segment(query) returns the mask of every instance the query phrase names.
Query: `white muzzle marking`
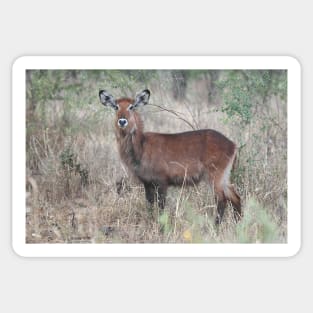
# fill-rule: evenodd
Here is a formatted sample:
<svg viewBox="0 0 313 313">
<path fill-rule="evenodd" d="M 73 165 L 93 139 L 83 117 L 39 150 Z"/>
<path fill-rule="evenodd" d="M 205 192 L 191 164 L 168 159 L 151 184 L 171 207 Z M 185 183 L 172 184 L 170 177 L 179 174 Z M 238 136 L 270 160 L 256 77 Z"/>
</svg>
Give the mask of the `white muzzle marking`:
<svg viewBox="0 0 313 313">
<path fill-rule="evenodd" d="M 124 118 L 120 118 L 118 121 L 118 126 L 121 128 L 125 128 L 128 124 L 128 120 Z"/>
</svg>

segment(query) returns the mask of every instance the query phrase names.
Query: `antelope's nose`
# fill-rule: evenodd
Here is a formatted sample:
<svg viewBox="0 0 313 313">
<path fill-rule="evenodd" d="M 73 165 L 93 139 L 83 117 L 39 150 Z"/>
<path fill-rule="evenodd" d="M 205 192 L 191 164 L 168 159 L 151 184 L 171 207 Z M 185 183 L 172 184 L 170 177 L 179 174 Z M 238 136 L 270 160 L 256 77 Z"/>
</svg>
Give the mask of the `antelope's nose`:
<svg viewBox="0 0 313 313">
<path fill-rule="evenodd" d="M 122 128 L 127 126 L 128 122 L 127 119 L 123 118 L 120 118 L 118 121 L 118 126 Z"/>
</svg>

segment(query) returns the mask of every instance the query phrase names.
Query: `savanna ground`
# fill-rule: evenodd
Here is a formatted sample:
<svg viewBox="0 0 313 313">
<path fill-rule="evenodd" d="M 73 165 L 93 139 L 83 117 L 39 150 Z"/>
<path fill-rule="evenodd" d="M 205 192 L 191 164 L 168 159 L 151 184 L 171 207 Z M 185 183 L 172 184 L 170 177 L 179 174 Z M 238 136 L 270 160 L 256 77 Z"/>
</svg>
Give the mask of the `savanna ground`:
<svg viewBox="0 0 313 313">
<path fill-rule="evenodd" d="M 26 207 L 26 243 L 265 243 L 285 243 L 287 239 L 287 71 L 282 71 L 138 71 L 115 71 L 36 70 L 27 72 L 26 153 L 26 188 L 27 192 Z M 236 225 L 228 206 L 223 222 L 218 228 L 214 224 L 216 209 L 213 193 L 205 183 L 192 187 L 169 188 L 165 212 L 161 214 L 156 207 L 151 215 L 147 209 L 143 187 L 130 177 L 119 158 L 117 150 L 113 126 L 114 111 L 101 105 L 98 98 L 98 89 L 106 89 L 116 97 L 125 96 L 133 97 L 135 93 L 149 87 L 151 93 L 150 104 L 140 109 L 146 131 L 174 133 L 193 129 L 210 128 L 220 131 L 236 143 L 238 148 L 238 158 L 231 178 L 242 198 L 244 218 Z"/>
</svg>

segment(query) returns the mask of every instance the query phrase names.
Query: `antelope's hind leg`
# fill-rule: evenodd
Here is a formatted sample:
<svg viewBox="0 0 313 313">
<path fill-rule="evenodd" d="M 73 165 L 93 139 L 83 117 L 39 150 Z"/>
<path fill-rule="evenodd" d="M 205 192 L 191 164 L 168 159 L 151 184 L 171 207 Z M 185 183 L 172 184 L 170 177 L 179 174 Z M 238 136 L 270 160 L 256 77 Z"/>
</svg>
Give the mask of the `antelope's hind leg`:
<svg viewBox="0 0 313 313">
<path fill-rule="evenodd" d="M 225 210 L 227 204 L 227 200 L 223 191 L 216 193 L 217 211 L 217 215 L 215 221 L 215 225 L 217 225 L 221 224 L 222 220 Z"/>
<path fill-rule="evenodd" d="M 231 202 L 233 209 L 233 211 L 234 219 L 236 223 L 239 222 L 242 217 L 241 203 L 241 199 L 239 195 L 235 189 L 232 185 L 229 185 L 228 188 L 228 192 L 227 199 Z"/>
</svg>

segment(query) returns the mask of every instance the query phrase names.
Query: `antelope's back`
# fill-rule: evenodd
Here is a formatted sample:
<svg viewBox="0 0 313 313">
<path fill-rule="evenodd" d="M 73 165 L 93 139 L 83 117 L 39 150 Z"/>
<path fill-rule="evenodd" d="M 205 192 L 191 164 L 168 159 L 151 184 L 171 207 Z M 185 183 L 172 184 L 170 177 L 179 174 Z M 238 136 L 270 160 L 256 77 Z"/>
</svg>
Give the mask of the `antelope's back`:
<svg viewBox="0 0 313 313">
<path fill-rule="evenodd" d="M 145 133 L 144 150 L 149 150 L 149 152 L 158 155 L 163 158 L 180 159 L 189 158 L 205 158 L 209 155 L 215 155 L 219 156 L 226 155 L 230 157 L 233 155 L 236 147 L 232 141 L 222 134 L 212 129 L 203 129 L 205 130 L 190 131 L 181 133 L 169 134 L 155 133 L 149 132 Z"/>
</svg>

